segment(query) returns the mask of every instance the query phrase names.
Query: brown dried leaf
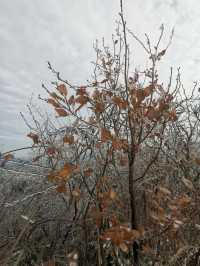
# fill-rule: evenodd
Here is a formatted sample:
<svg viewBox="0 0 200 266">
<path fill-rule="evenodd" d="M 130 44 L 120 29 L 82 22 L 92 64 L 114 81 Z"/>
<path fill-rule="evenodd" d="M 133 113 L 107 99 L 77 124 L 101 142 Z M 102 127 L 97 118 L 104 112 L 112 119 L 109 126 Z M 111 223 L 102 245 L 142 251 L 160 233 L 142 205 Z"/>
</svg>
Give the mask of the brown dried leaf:
<svg viewBox="0 0 200 266">
<path fill-rule="evenodd" d="M 47 177 L 49 181 L 54 181 L 56 178 L 56 173 L 55 172 L 52 172 L 48 173 Z"/>
<path fill-rule="evenodd" d="M 105 109 L 105 105 L 103 103 L 97 102 L 95 105 L 95 111 L 94 109 L 95 113 L 100 113 L 104 111 Z"/>
<path fill-rule="evenodd" d="M 157 110 L 153 107 L 151 107 L 153 106 L 149 107 L 147 113 L 146 114 L 147 118 L 151 121 L 157 120 L 158 121 L 161 115 L 159 111 L 160 110 Z"/>
<path fill-rule="evenodd" d="M 161 99 L 163 100 L 160 100 L 158 108 L 160 112 L 161 112 L 165 111 L 169 109 L 169 105 L 166 101 L 165 103 L 165 100 Z"/>
<path fill-rule="evenodd" d="M 48 101 L 47 102 L 57 108 L 61 107 L 60 106 L 59 103 L 57 103 L 54 99 L 50 98 L 46 100 Z"/>
<path fill-rule="evenodd" d="M 75 198 L 79 198 L 81 193 L 79 188 L 76 188 L 76 189 L 72 191 L 72 196 Z"/>
<path fill-rule="evenodd" d="M 106 141 L 112 140 L 112 136 L 111 132 L 107 129 L 106 128 L 102 128 L 101 131 L 101 141 L 104 142 L 108 142 Z"/>
<path fill-rule="evenodd" d="M 152 94 L 153 90 L 154 90 L 154 86 L 152 85 L 147 86 L 146 88 L 144 88 L 143 92 L 144 90 L 144 96 L 147 97 Z"/>
<path fill-rule="evenodd" d="M 7 154 L 3 157 L 5 161 L 11 160 L 15 157 L 11 154 L 9 153 Z"/>
<path fill-rule="evenodd" d="M 56 148 L 54 147 L 49 147 L 47 150 L 47 155 L 49 156 L 53 156 L 56 152 Z"/>
<path fill-rule="evenodd" d="M 33 140 L 34 144 L 38 144 L 39 142 L 39 136 L 37 134 L 30 132 L 32 133 L 27 134 L 27 137 L 31 138 Z"/>
<path fill-rule="evenodd" d="M 199 158 L 195 158 L 195 160 L 196 164 L 200 165 L 200 159 Z"/>
<path fill-rule="evenodd" d="M 143 89 L 138 89 L 137 88 L 136 93 L 137 104 L 140 104 L 145 98 L 145 93 Z"/>
<path fill-rule="evenodd" d="M 111 200 L 115 200 L 117 196 L 117 193 L 113 190 L 111 189 L 109 192 L 109 196 Z"/>
<path fill-rule="evenodd" d="M 65 85 L 66 84 L 60 84 L 62 85 L 58 85 L 56 89 L 58 90 L 61 95 L 66 96 L 67 96 L 68 92 L 67 93 L 67 89 Z"/>
<path fill-rule="evenodd" d="M 65 163 L 64 167 L 58 172 L 58 176 L 65 180 L 65 181 L 69 179 L 70 175 L 72 174 L 75 169 L 75 166 L 71 164 L 67 163 Z"/>
<path fill-rule="evenodd" d="M 119 246 L 119 247 L 123 252 L 128 253 L 129 252 L 129 248 L 128 247 L 125 243 L 121 243 Z"/>
<path fill-rule="evenodd" d="M 74 144 L 74 136 L 72 135 L 65 135 L 63 138 L 63 142 L 70 145 L 73 144 Z"/>
<path fill-rule="evenodd" d="M 113 150 L 119 150 L 126 149 L 128 145 L 126 141 L 127 140 L 116 138 L 112 140 L 112 144 Z"/>
<path fill-rule="evenodd" d="M 88 97 L 84 95 L 79 95 L 79 96 L 75 98 L 75 102 L 78 103 L 83 106 L 84 105 L 88 102 Z"/>
<path fill-rule="evenodd" d="M 86 168 L 88 169 L 84 170 L 84 176 L 88 177 L 91 176 L 92 172 L 93 174 L 93 169 L 91 168 Z"/>
<path fill-rule="evenodd" d="M 120 108 L 118 109 L 126 109 L 128 105 L 126 101 L 120 97 L 118 96 L 113 96 L 112 99 L 115 104 Z"/>
<path fill-rule="evenodd" d="M 149 254 L 153 252 L 152 248 L 148 245 L 150 244 L 144 244 L 146 245 L 142 245 L 142 253 L 147 254 Z"/>
<path fill-rule="evenodd" d="M 82 96 L 87 94 L 86 88 L 88 87 L 85 86 L 81 86 L 81 87 L 77 89 L 76 94 L 77 95 L 81 95 Z"/>
<path fill-rule="evenodd" d="M 171 110 L 173 111 L 169 112 L 169 117 L 171 121 L 176 121 L 177 119 L 177 117 L 176 110 Z"/>
<path fill-rule="evenodd" d="M 128 164 L 128 158 L 124 156 L 124 158 L 123 156 L 120 160 L 120 164 L 123 168 L 123 166 L 127 166 Z"/>
<path fill-rule="evenodd" d="M 189 206 L 187 205 L 191 202 L 191 198 L 189 196 L 185 195 L 181 196 L 183 197 L 178 198 L 177 202 L 179 206 L 184 207 Z"/>
<path fill-rule="evenodd" d="M 56 188 L 56 191 L 60 193 L 65 193 L 67 191 L 66 188 L 65 184 L 61 184 L 62 185 L 58 185 Z"/>
<path fill-rule="evenodd" d="M 55 108 L 55 110 L 58 114 L 59 116 L 64 117 L 68 116 L 69 115 L 66 111 L 65 109 L 61 108 Z"/>
</svg>

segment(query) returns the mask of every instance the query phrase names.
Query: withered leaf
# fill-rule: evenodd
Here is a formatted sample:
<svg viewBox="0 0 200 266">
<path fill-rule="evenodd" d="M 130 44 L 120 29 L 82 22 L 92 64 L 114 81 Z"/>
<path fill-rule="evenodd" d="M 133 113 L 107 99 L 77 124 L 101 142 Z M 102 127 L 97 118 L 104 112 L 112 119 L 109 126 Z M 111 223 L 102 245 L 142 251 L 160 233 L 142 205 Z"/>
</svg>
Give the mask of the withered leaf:
<svg viewBox="0 0 200 266">
<path fill-rule="evenodd" d="M 63 138 L 63 142 L 70 145 L 74 143 L 74 136 L 72 135 L 65 135 Z"/>
<path fill-rule="evenodd" d="M 56 148 L 54 147 L 49 147 L 47 150 L 47 155 L 51 156 L 55 154 L 56 152 Z"/>
<path fill-rule="evenodd" d="M 104 142 L 108 142 L 106 141 L 112 140 L 112 136 L 111 132 L 107 129 L 106 128 L 102 128 L 101 131 L 101 141 Z"/>
<path fill-rule="evenodd" d="M 195 163 L 199 165 L 200 165 L 200 159 L 199 158 L 195 158 Z"/>
<path fill-rule="evenodd" d="M 58 172 L 58 176 L 65 180 L 68 180 L 70 176 L 73 172 L 75 170 L 75 166 L 69 163 L 65 163 L 64 167 Z"/>
<path fill-rule="evenodd" d="M 154 90 L 154 86 L 152 85 L 147 86 L 146 88 L 144 88 L 143 92 L 144 90 L 144 96 L 147 97 L 152 94 L 153 90 Z"/>
<path fill-rule="evenodd" d="M 55 180 L 57 176 L 56 172 L 52 171 L 50 171 L 47 176 L 47 179 L 50 181 L 54 181 Z"/>
<path fill-rule="evenodd" d="M 191 198 L 189 196 L 185 195 L 181 196 L 180 198 L 178 198 L 177 202 L 179 206 L 184 207 L 189 206 L 187 205 L 191 202 Z"/>
<path fill-rule="evenodd" d="M 60 184 L 62 185 L 59 185 L 56 187 L 56 191 L 60 193 L 65 193 L 66 192 L 66 188 L 65 184 Z"/>
<path fill-rule="evenodd" d="M 33 140 L 34 144 L 38 144 L 39 142 L 39 136 L 37 134 L 30 132 L 31 133 L 27 134 L 27 137 L 31 138 Z"/>
<path fill-rule="evenodd" d="M 120 165 L 123 166 L 127 166 L 128 164 L 128 158 L 126 157 L 122 157 L 120 160 Z"/>
<path fill-rule="evenodd" d="M 75 198 L 79 198 L 81 193 L 80 189 L 78 188 L 74 189 L 72 192 L 72 196 Z"/>
<path fill-rule="evenodd" d="M 15 157 L 11 154 L 9 153 L 7 154 L 3 157 L 5 161 L 11 160 Z"/>
<path fill-rule="evenodd" d="M 47 102 L 57 108 L 61 107 L 60 106 L 59 103 L 57 103 L 54 99 L 50 98 L 47 100 Z"/>
<path fill-rule="evenodd" d="M 113 150 L 116 150 L 127 149 L 128 145 L 127 141 L 124 139 L 115 138 L 112 140 L 112 144 Z"/>
<path fill-rule="evenodd" d="M 120 97 L 118 96 L 114 96 L 113 95 L 112 100 L 119 108 L 120 109 L 126 109 L 128 105 L 126 101 Z"/>
<path fill-rule="evenodd" d="M 147 116 L 149 120 L 154 121 L 156 120 L 157 122 L 161 116 L 160 111 L 155 109 L 154 107 L 149 107 L 147 112 L 146 115 Z"/>
<path fill-rule="evenodd" d="M 65 85 L 66 84 L 60 84 L 62 85 L 58 85 L 56 89 L 58 90 L 61 95 L 66 96 L 67 96 L 67 92 L 68 94 L 67 89 Z"/>
<path fill-rule="evenodd" d="M 117 196 L 117 193 L 113 190 L 111 189 L 109 192 L 109 196 L 111 200 L 115 200 Z"/>
<path fill-rule="evenodd" d="M 105 107 L 106 106 L 102 103 L 98 102 L 95 104 L 95 110 L 94 108 L 95 113 L 100 113 L 104 111 Z"/>
<path fill-rule="evenodd" d="M 82 96 L 86 94 L 87 94 L 86 88 L 87 87 L 83 86 L 79 88 L 78 88 L 76 92 L 76 95 L 78 95 Z"/>
<path fill-rule="evenodd" d="M 93 174 L 93 169 L 92 168 L 88 168 L 84 170 L 84 176 L 88 177 L 91 176 L 92 172 Z"/>
<path fill-rule="evenodd" d="M 69 115 L 65 109 L 63 108 L 55 108 L 55 110 L 58 114 L 59 116 L 64 117 L 68 116 Z"/>
<path fill-rule="evenodd" d="M 169 112 L 169 119 L 172 121 L 176 121 L 177 119 L 177 117 L 176 110 L 171 110 L 173 111 Z"/>
<path fill-rule="evenodd" d="M 147 244 L 143 245 L 142 246 L 142 253 L 147 254 L 154 252 L 153 251 L 149 245 Z"/>
<path fill-rule="evenodd" d="M 140 104 L 145 98 L 145 93 L 143 89 L 138 89 L 137 88 L 136 93 L 137 104 Z"/>
<path fill-rule="evenodd" d="M 87 103 L 88 101 L 88 97 L 83 95 L 79 95 L 79 96 L 75 98 L 75 102 L 80 104 L 83 105 Z"/>
<path fill-rule="evenodd" d="M 121 243 L 119 246 L 119 247 L 123 252 L 128 253 L 129 249 L 127 245 L 125 243 Z"/>
</svg>

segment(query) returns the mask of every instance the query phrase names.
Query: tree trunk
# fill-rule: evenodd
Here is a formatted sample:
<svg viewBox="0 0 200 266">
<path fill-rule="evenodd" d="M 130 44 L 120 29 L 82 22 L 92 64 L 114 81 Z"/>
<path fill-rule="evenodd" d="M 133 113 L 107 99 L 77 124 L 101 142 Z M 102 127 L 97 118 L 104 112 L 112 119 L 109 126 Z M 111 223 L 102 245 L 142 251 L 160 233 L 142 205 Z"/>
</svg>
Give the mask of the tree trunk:
<svg viewBox="0 0 200 266">
<path fill-rule="evenodd" d="M 135 192 L 133 187 L 134 183 L 133 185 L 134 163 L 134 159 L 132 155 L 131 155 L 132 157 L 129 164 L 129 194 L 130 200 L 131 218 L 130 216 L 131 222 L 131 228 L 133 229 L 137 229 L 136 214 L 135 197 Z M 138 266 L 139 264 L 138 247 L 138 245 L 136 241 L 134 241 L 133 244 L 132 248 L 133 252 L 133 260 L 134 266 Z"/>
</svg>

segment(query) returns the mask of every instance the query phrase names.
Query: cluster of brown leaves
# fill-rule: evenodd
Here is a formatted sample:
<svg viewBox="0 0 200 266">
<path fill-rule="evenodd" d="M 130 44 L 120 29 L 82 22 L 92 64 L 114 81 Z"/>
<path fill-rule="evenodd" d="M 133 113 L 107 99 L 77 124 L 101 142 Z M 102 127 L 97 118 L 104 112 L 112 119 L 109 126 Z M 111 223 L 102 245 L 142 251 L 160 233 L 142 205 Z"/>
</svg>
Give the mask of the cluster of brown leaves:
<svg viewBox="0 0 200 266">
<path fill-rule="evenodd" d="M 183 192 L 181 195 L 175 195 L 167 188 L 163 186 L 159 186 L 153 190 L 148 190 L 148 196 L 153 200 L 149 201 L 151 210 L 150 217 L 151 220 L 150 224 L 152 229 L 157 231 L 159 227 L 161 231 L 167 229 L 168 235 L 172 238 L 178 230 L 183 226 L 186 221 L 185 213 L 187 209 L 191 207 L 192 200 L 193 199 Z M 192 187 L 191 182 L 185 178 L 183 181 L 187 188 L 191 189 Z"/>
<path fill-rule="evenodd" d="M 142 238 L 142 232 L 137 230 L 130 229 L 129 227 L 122 225 L 116 225 L 118 226 L 114 226 L 107 230 L 102 234 L 101 239 L 106 241 L 110 241 L 115 245 L 119 247 L 122 251 L 127 252 L 129 251 L 129 245 L 130 245 L 134 242 L 132 241 L 138 240 L 141 236 Z"/>
</svg>

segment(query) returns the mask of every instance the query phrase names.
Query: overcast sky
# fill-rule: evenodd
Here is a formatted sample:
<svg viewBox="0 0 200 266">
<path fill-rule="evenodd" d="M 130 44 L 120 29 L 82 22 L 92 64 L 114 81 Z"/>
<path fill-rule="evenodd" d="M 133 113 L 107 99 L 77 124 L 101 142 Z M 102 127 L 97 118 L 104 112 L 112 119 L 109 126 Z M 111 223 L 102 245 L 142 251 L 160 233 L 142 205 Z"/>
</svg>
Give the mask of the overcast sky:
<svg viewBox="0 0 200 266">
<path fill-rule="evenodd" d="M 48 71 L 46 62 L 49 61 L 62 73 L 64 77 L 72 81 L 85 81 L 90 74 L 91 66 L 90 62 L 94 59 L 93 44 L 94 40 L 104 37 L 109 41 L 115 28 L 115 21 L 118 17 L 119 5 L 119 0 L 16 0 L 12 1 L 0 0 L 0 151 L 27 145 L 30 141 L 25 137 L 28 131 L 19 114 L 20 110 L 26 114 L 26 105 L 33 93 L 36 100 L 38 94 L 45 94 L 41 88 L 41 82 L 48 84 L 53 78 Z M 158 36 L 160 24 L 164 23 L 167 36 L 175 26 L 175 33 L 172 45 L 163 63 L 163 72 L 166 77 L 170 66 L 181 67 L 183 81 L 188 89 L 192 86 L 192 82 L 200 79 L 200 38 L 199 34 L 200 24 L 200 0 L 125 0 L 124 8 L 127 18 L 127 23 L 134 33 L 143 38 L 145 33 L 149 33 L 153 41 Z M 139 68 L 142 56 L 137 44 L 133 44 L 134 64 Z"/>
</svg>

